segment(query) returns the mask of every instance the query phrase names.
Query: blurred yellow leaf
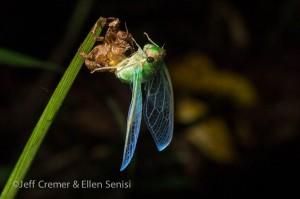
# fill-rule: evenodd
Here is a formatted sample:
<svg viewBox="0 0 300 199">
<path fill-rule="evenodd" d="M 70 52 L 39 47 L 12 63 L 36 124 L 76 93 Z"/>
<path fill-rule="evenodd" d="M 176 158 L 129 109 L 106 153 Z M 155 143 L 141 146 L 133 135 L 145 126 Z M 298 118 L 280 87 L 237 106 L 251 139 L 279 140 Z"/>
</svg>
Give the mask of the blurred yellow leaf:
<svg viewBox="0 0 300 199">
<path fill-rule="evenodd" d="M 182 123 L 187 124 L 191 123 L 200 118 L 204 116 L 207 112 L 207 106 L 202 102 L 196 99 L 190 98 L 187 97 L 180 100 L 177 100 L 176 115 L 178 121 Z"/>
<path fill-rule="evenodd" d="M 187 129 L 186 133 L 186 137 L 188 141 L 202 152 L 212 159 L 218 162 L 227 163 L 232 162 L 236 157 L 236 152 L 231 141 L 227 127 L 223 120 L 217 118 L 211 119 L 203 123 L 200 123 Z"/>
<path fill-rule="evenodd" d="M 255 104 L 257 96 L 255 90 L 249 81 L 242 76 L 234 73 L 233 72 L 216 70 L 214 64 L 207 56 L 200 54 L 187 54 L 178 61 L 172 64 L 171 73 L 174 85 L 180 89 L 184 90 L 184 91 L 208 93 L 210 94 L 224 96 L 231 98 L 235 102 L 243 106 L 250 106 Z"/>
</svg>

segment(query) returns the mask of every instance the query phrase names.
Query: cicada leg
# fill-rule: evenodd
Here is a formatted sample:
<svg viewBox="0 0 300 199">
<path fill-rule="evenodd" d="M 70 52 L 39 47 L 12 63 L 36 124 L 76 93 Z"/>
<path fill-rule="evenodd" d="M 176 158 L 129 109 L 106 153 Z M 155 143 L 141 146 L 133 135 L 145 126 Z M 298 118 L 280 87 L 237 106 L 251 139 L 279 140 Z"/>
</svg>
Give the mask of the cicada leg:
<svg viewBox="0 0 300 199">
<path fill-rule="evenodd" d="M 80 52 L 80 56 L 84 58 L 85 60 L 85 64 L 88 69 L 92 71 L 91 72 L 97 68 L 102 68 L 105 66 L 100 65 L 100 64 L 93 60 L 93 58 L 91 54 L 87 54 L 83 52 Z"/>
<path fill-rule="evenodd" d="M 94 37 L 95 41 L 102 42 L 104 41 L 104 37 L 102 36 L 96 36 Z"/>
<path fill-rule="evenodd" d="M 91 73 L 98 72 L 96 71 L 103 72 L 108 71 L 109 72 L 113 72 L 118 68 L 116 67 L 98 67 L 100 68 L 96 68 L 91 71 Z"/>
<path fill-rule="evenodd" d="M 92 59 L 91 55 L 88 54 L 84 52 L 80 52 L 80 56 L 85 59 Z"/>
</svg>

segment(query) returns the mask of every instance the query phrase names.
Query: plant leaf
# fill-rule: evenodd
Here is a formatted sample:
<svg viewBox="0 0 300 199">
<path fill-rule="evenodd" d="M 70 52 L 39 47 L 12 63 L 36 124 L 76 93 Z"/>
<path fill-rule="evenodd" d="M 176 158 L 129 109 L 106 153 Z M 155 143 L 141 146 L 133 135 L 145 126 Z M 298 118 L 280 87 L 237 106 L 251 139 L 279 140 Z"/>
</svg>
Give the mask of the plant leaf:
<svg viewBox="0 0 300 199">
<path fill-rule="evenodd" d="M 45 136 L 55 117 L 74 81 L 81 68 L 82 64 L 84 63 L 84 59 L 80 56 L 80 52 L 84 52 L 86 53 L 91 50 L 95 42 L 94 37 L 100 34 L 105 21 L 105 19 L 100 17 L 81 45 L 64 74 L 57 86 L 49 101 L 32 132 L 30 137 L 25 146 L 10 176 L 1 194 L 0 199 L 10 199 L 14 198 L 18 190 L 18 187 L 14 186 L 14 182 L 21 182 L 24 178 Z"/>
<path fill-rule="evenodd" d="M 53 63 L 43 61 L 34 57 L 30 56 L 14 51 L 3 48 L 0 47 L 0 64 L 5 65 L 24 68 L 35 68 L 48 70 L 55 71 L 59 71 L 59 66 Z"/>
</svg>

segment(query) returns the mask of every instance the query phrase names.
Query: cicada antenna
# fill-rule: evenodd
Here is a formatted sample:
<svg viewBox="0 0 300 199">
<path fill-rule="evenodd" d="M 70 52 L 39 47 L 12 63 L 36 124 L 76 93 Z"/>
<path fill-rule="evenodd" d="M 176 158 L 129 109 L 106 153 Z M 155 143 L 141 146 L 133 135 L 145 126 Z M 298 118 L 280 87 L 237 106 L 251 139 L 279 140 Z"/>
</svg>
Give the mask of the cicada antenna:
<svg viewBox="0 0 300 199">
<path fill-rule="evenodd" d="M 144 34 L 151 43 L 158 47 L 160 46 L 154 42 L 145 31 Z"/>
<path fill-rule="evenodd" d="M 145 53 L 141 47 L 135 40 L 132 36 L 132 40 L 138 48 L 138 52 L 139 51 L 143 52 L 144 55 Z"/>
<path fill-rule="evenodd" d="M 127 35 L 128 34 L 128 30 L 127 26 L 126 21 L 124 23 L 126 31 Z"/>
</svg>

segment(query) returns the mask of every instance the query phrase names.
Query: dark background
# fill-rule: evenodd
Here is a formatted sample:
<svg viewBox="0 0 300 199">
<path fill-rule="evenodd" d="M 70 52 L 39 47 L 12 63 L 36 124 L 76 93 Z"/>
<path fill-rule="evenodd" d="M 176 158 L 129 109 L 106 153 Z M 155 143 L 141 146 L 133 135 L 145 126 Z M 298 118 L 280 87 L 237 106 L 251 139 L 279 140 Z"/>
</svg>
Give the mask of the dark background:
<svg viewBox="0 0 300 199">
<path fill-rule="evenodd" d="M 144 125 L 138 143 L 133 163 L 123 172 L 119 173 L 124 141 L 124 126 L 131 96 L 129 86 L 118 81 L 113 74 L 105 73 L 89 74 L 87 69 L 83 67 L 48 133 L 28 174 L 25 179 L 43 179 L 47 181 L 67 181 L 85 179 L 97 181 L 131 179 L 132 185 L 131 190 L 115 189 L 90 190 L 59 189 L 49 190 L 33 189 L 20 191 L 17 198 L 122 198 L 152 196 L 186 197 L 185 193 L 195 193 L 198 198 L 249 198 L 281 196 L 285 198 L 292 194 L 298 194 L 299 152 L 300 106 L 299 77 L 300 27 L 299 0 L 274 1 L 266 0 L 238 1 L 234 0 L 168 1 L 108 1 L 84 0 L 72 1 L 68 0 L 38 1 L 20 1 L 12 0 L 1 3 L 0 22 L 0 47 L 22 53 L 47 61 L 55 63 L 64 71 L 82 41 L 99 16 L 112 16 L 119 17 L 140 44 L 147 42 L 142 33 L 147 32 L 156 43 L 164 44 L 167 51 L 166 61 L 174 83 L 175 105 L 175 125 L 173 141 L 166 151 L 160 153 L 156 151 L 153 141 Z M 1 63 L 0 83 L 1 87 L 0 112 L 0 184 L 1 190 L 9 174 L 41 113 L 59 80 L 62 73 L 41 69 L 23 68 Z"/>
</svg>

